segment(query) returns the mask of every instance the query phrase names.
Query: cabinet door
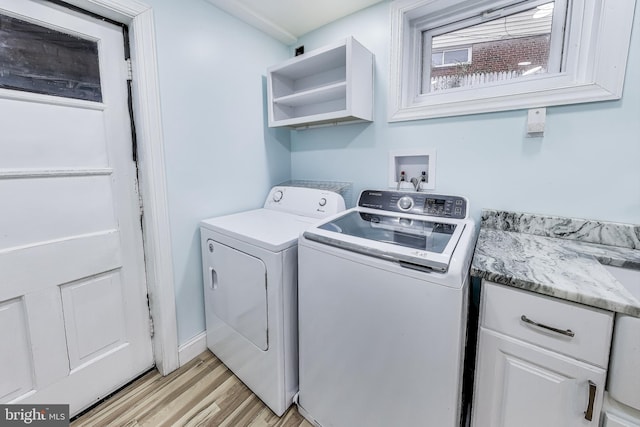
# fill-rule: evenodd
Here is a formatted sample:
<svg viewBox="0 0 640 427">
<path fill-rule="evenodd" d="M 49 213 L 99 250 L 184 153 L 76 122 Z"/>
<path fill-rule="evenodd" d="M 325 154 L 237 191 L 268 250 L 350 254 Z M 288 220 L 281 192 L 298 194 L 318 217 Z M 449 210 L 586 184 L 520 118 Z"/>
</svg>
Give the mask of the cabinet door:
<svg viewBox="0 0 640 427">
<path fill-rule="evenodd" d="M 482 327 L 480 331 L 480 340 L 476 371 L 476 384 L 474 390 L 473 427 L 554 427 L 597 426 L 602 405 L 606 372 L 602 369 L 512 338 Z M 590 402 L 590 393 L 595 385 L 595 395 L 591 398 L 593 405 L 592 422 L 586 419 L 586 412 Z"/>
</svg>

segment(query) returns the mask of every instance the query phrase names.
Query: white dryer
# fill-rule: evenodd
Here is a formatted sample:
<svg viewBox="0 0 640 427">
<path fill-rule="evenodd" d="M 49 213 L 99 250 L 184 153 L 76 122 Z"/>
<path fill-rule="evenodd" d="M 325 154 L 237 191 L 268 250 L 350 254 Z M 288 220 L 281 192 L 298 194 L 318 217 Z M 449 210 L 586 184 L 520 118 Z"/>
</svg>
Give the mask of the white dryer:
<svg viewBox="0 0 640 427">
<path fill-rule="evenodd" d="M 201 235 L 207 339 L 207 347 L 266 404 L 279 416 L 289 407 L 298 388 L 297 327 L 297 243 L 299 234 L 322 218 L 344 210 L 345 206 L 342 196 L 330 191 L 308 188 L 276 186 L 270 191 L 263 208 L 201 221 Z"/>
</svg>

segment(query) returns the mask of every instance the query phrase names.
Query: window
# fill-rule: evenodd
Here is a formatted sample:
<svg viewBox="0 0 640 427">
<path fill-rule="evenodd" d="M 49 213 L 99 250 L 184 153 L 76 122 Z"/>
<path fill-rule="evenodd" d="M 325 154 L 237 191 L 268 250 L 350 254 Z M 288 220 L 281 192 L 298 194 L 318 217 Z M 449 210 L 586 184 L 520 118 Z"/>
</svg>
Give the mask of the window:
<svg viewBox="0 0 640 427">
<path fill-rule="evenodd" d="M 392 5 L 392 62 L 389 121 L 397 121 L 596 101 L 620 98 L 629 46 L 635 0 L 482 0 L 474 2 L 458 0 L 396 0 Z"/>
<path fill-rule="evenodd" d="M 98 102 L 102 102 L 98 54 L 98 43 L 8 16 L 0 14 L 0 80 L 0 88 L 10 89 Z"/>
<path fill-rule="evenodd" d="M 471 63 L 471 48 L 459 48 L 461 49 L 432 50 L 431 68 L 453 66 L 467 64 Z"/>
<path fill-rule="evenodd" d="M 486 85 L 498 80 L 510 80 L 528 75 L 546 73 L 551 65 L 551 72 L 560 71 L 566 9 L 565 1 L 545 2 L 541 4 L 527 4 L 502 10 L 499 17 L 484 16 L 479 20 L 476 16 L 436 28 L 429 28 L 422 31 L 422 45 L 423 49 L 421 93 L 464 87 Z M 470 54 L 475 49 L 475 61 L 471 65 Z M 556 27 L 552 33 L 554 13 L 556 17 Z M 463 44 L 472 46 L 464 49 L 456 48 Z M 431 63 L 425 60 L 430 54 L 432 58 Z M 552 38 L 555 49 L 551 52 Z M 445 66 L 456 68 L 438 69 Z"/>
</svg>

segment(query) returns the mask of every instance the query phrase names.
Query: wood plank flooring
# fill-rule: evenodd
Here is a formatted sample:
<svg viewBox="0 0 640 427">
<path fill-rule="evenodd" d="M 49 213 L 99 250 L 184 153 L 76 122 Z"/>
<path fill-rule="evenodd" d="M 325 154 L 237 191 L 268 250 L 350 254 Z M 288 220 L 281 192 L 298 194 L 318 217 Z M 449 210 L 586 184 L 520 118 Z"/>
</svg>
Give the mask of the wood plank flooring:
<svg viewBox="0 0 640 427">
<path fill-rule="evenodd" d="M 166 377 L 162 377 L 157 370 L 151 371 L 106 400 L 74 420 L 70 425 L 74 427 L 86 426 L 159 427 L 169 426 L 274 427 L 314 427 L 297 412 L 294 405 L 280 419 L 210 352 L 206 351 L 184 366 Z"/>
</svg>

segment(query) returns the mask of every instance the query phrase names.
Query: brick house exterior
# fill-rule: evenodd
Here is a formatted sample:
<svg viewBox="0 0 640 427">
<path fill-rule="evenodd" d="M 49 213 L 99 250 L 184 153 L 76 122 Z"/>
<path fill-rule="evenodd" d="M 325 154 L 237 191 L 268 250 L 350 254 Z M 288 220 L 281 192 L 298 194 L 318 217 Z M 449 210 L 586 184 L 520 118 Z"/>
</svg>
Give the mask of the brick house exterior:
<svg viewBox="0 0 640 427">
<path fill-rule="evenodd" d="M 524 71 L 533 67 L 540 66 L 546 69 L 549 54 L 550 34 L 543 35 L 497 40 L 472 44 L 471 64 L 465 64 L 437 67 L 431 69 L 431 78 L 461 74 L 486 73 L 508 71 Z M 530 61 L 531 65 L 521 66 L 517 64 L 524 61 Z M 445 50 L 455 50 L 455 48 L 448 48 Z"/>
</svg>

